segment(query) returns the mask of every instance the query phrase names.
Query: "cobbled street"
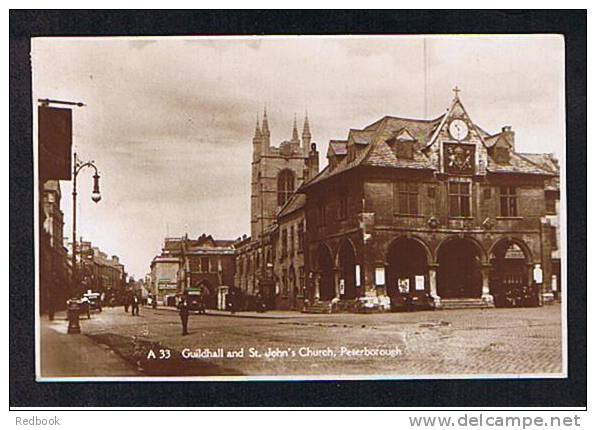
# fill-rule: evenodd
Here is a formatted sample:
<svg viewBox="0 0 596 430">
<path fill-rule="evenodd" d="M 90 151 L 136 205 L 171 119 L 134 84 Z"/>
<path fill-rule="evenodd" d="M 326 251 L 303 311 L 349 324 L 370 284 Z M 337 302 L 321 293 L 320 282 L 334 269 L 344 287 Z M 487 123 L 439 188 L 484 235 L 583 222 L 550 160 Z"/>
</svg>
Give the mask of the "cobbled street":
<svg viewBox="0 0 596 430">
<path fill-rule="evenodd" d="M 142 308 L 140 316 L 134 317 L 120 308 L 106 308 L 102 313 L 93 313 L 91 320 L 81 319 L 82 335 L 67 335 L 65 318 L 43 322 L 41 363 L 43 377 L 69 375 L 59 364 L 68 362 L 67 357 L 61 360 L 57 342 L 44 342 L 44 335 L 62 336 L 63 342 L 93 343 L 97 348 L 88 347 L 88 357 L 78 357 L 88 365 L 87 371 L 77 370 L 73 376 L 110 376 L 114 375 L 147 376 L 196 376 L 247 375 L 253 376 L 302 375 L 354 376 L 463 375 L 497 375 L 560 374 L 562 370 L 561 335 L 561 306 L 557 304 L 539 308 L 477 309 L 406 313 L 310 315 L 288 312 L 273 312 L 260 315 L 191 315 L 189 324 L 190 334 L 182 337 L 179 315 L 175 310 Z M 183 351 L 207 350 L 215 352 L 224 351 L 224 358 L 182 358 Z M 366 356 L 348 355 L 347 351 L 362 350 L 365 346 L 369 351 L 377 348 L 394 353 L 394 356 Z M 106 364 L 108 358 L 115 363 L 111 366 Z"/>
</svg>

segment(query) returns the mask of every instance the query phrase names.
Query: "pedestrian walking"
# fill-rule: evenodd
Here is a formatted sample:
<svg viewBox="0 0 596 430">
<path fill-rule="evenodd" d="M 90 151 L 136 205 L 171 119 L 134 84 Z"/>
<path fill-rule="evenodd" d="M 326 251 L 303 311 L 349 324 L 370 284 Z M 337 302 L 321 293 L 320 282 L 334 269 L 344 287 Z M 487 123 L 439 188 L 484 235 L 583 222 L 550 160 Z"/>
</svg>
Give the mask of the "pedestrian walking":
<svg viewBox="0 0 596 430">
<path fill-rule="evenodd" d="M 179 313 L 181 321 L 182 327 L 182 336 L 188 335 L 188 324 L 189 308 L 188 295 L 185 291 L 182 295 L 178 304 Z"/>
<path fill-rule="evenodd" d="M 127 290 L 124 295 L 124 309 L 128 314 L 128 310 L 130 305 L 130 294 Z"/>
<path fill-rule="evenodd" d="M 133 294 L 132 303 L 132 315 L 135 316 L 139 316 L 139 307 L 140 301 L 137 294 Z"/>
</svg>

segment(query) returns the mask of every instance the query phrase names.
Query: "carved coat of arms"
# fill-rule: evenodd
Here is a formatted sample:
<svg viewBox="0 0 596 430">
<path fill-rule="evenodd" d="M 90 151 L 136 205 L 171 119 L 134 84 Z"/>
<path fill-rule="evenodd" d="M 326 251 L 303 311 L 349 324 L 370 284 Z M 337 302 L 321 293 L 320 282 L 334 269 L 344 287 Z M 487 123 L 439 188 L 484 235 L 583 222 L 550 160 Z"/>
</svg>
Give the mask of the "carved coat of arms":
<svg viewBox="0 0 596 430">
<path fill-rule="evenodd" d="M 475 148 L 473 145 L 451 144 L 445 144 L 445 169 L 447 173 L 465 174 L 474 173 L 475 153 Z"/>
</svg>

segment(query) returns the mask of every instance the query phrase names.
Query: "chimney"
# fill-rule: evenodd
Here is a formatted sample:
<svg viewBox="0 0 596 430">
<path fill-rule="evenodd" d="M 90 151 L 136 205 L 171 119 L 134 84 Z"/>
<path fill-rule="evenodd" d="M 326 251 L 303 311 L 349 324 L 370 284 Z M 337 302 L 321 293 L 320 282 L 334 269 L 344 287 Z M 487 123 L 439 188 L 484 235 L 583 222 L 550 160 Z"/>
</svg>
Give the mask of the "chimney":
<svg viewBox="0 0 596 430">
<path fill-rule="evenodd" d="M 310 151 L 308 155 L 307 166 L 308 172 L 308 176 L 307 180 L 311 179 L 317 175 L 319 171 L 319 153 L 317 149 L 317 146 L 315 142 L 313 142 L 310 147 Z"/>
<path fill-rule="evenodd" d="M 515 132 L 513 131 L 511 126 L 503 126 L 502 129 L 502 134 L 511 145 L 511 148 L 514 153 L 515 151 Z"/>
</svg>

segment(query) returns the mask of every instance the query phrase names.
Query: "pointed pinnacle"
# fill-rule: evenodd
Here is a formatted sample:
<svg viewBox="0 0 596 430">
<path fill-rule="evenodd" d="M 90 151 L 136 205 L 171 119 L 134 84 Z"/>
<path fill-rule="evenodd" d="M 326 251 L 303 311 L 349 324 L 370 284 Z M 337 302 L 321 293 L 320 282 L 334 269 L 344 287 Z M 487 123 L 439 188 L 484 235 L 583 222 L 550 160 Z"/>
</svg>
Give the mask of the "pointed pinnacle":
<svg viewBox="0 0 596 430">
<path fill-rule="evenodd" d="M 298 134 L 297 127 L 296 114 L 294 114 L 294 119 L 292 135 L 292 141 L 298 141 Z"/>
<path fill-rule="evenodd" d="M 266 107 L 265 105 L 264 110 L 262 126 L 262 130 L 263 134 L 268 134 L 269 132 L 268 122 L 267 115 Z"/>
<path fill-rule="evenodd" d="M 310 135 L 310 129 L 308 117 L 308 113 L 309 112 L 305 111 L 305 118 L 303 128 L 303 135 Z"/>
</svg>

